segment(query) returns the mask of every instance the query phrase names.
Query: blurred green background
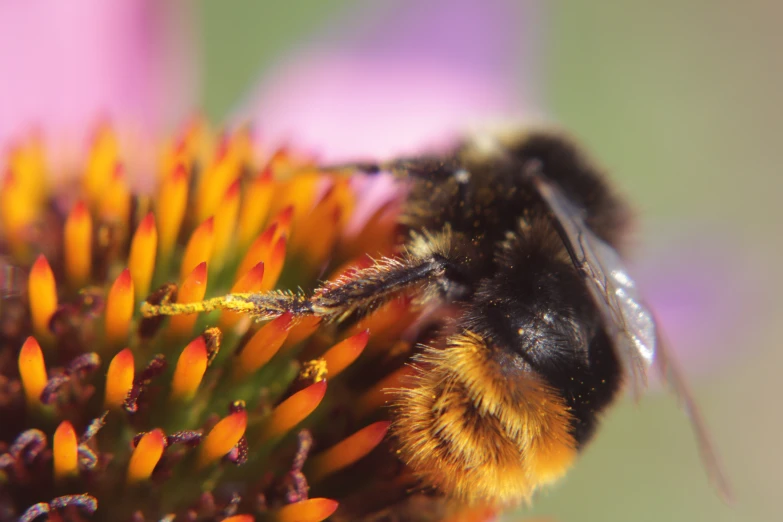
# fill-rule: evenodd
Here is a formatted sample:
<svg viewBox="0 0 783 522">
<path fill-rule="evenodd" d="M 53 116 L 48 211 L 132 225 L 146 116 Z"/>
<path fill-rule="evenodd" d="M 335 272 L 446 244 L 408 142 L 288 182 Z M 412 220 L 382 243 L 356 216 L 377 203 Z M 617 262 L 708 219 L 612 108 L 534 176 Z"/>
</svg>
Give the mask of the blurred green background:
<svg viewBox="0 0 783 522">
<path fill-rule="evenodd" d="M 547 109 L 565 128 L 572 130 L 611 171 L 644 215 L 641 237 L 647 230 L 687 227 L 690 222 L 717 226 L 716 237 L 725 251 L 747 256 L 772 272 L 783 249 L 778 200 L 783 186 L 779 155 L 783 133 L 783 31 L 783 4 L 771 1 L 690 0 L 686 1 L 630 2 L 561 0 L 549 3 L 540 34 L 544 41 L 543 78 L 536 78 L 547 98 Z M 781 277 L 751 274 L 765 279 L 752 314 L 755 322 L 734 324 L 744 342 L 714 347 L 721 360 L 693 377 L 693 385 L 735 488 L 736 504 L 727 508 L 709 488 L 687 422 L 671 396 L 659 393 L 644 398 L 638 406 L 625 402 L 607 416 L 603 428 L 576 468 L 561 484 L 540 496 L 533 507 L 506 520 L 545 517 L 561 521 L 750 521 L 783 520 L 780 435 L 783 424 L 778 388 L 783 361 L 776 319 L 780 314 Z M 349 18 L 359 1 L 303 1 L 276 3 L 248 0 L 228 2 L 199 1 L 203 62 L 205 111 L 217 122 L 230 110 L 262 72 L 323 27 Z M 725 318 L 715 318 L 716 325 L 726 329 Z"/>
</svg>

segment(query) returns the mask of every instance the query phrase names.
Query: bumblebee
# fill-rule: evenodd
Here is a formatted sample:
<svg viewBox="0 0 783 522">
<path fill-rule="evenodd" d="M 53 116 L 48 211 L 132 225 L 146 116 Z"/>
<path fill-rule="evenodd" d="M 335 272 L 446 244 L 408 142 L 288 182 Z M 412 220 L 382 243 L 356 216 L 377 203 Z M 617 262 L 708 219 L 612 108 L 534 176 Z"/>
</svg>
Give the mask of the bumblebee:
<svg viewBox="0 0 783 522">
<path fill-rule="evenodd" d="M 653 314 L 640 296 L 620 257 L 631 218 L 627 206 L 573 142 L 554 133 L 537 132 L 464 141 L 449 154 L 397 159 L 386 162 L 325 167 L 331 171 L 390 172 L 407 185 L 408 194 L 400 220 L 408 238 L 397 256 L 377 260 L 373 265 L 324 284 L 309 295 L 278 291 L 260 294 L 234 294 L 194 304 L 143 305 L 144 316 L 200 312 L 220 308 L 247 313 L 261 320 L 287 313 L 299 316 L 314 315 L 333 322 L 353 320 L 401 294 L 414 294 L 418 303 L 457 309 L 451 325 L 415 356 L 413 385 L 396 393 L 393 429 L 399 456 L 425 484 L 465 503 L 510 506 L 527 501 L 536 490 L 561 478 L 594 434 L 600 418 L 625 385 L 637 391 L 644 387 L 648 370 L 655 365 L 681 399 L 693 422 L 706 464 L 722 491 L 727 491 L 705 431 L 685 385 L 666 354 Z"/>
</svg>

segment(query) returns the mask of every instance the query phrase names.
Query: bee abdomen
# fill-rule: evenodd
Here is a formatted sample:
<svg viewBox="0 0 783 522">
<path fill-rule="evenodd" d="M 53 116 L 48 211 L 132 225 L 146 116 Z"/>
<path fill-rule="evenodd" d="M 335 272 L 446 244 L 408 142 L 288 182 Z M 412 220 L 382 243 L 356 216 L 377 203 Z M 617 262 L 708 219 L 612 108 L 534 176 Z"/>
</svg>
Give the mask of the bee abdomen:
<svg viewBox="0 0 783 522">
<path fill-rule="evenodd" d="M 411 388 L 402 391 L 397 404 L 394 430 L 400 444 L 400 456 L 425 482 L 468 504 L 512 505 L 527 501 L 539 486 L 552 482 L 564 474 L 576 455 L 576 444 L 570 430 L 570 413 L 564 401 L 535 375 L 528 372 L 510 372 L 493 360 L 492 349 L 478 335 L 467 333 L 452 338 L 446 350 L 428 348 L 419 359 L 418 373 Z"/>
</svg>

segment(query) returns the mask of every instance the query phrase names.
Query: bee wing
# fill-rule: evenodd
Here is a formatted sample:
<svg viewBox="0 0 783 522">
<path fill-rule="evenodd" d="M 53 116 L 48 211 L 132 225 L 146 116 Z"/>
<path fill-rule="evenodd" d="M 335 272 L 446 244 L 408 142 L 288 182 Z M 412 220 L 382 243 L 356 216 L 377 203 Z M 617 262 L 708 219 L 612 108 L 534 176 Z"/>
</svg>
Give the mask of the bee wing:
<svg viewBox="0 0 783 522">
<path fill-rule="evenodd" d="M 600 312 L 603 324 L 626 368 L 634 394 L 638 396 L 647 384 L 647 372 L 655 359 L 658 346 L 656 322 L 653 315 L 642 299 L 633 280 L 629 275 L 617 251 L 594 234 L 585 224 L 581 212 L 560 191 L 555 185 L 539 175 L 534 175 L 533 180 L 540 194 L 552 213 L 558 228 L 575 266 L 585 279 L 587 288 Z"/>
<path fill-rule="evenodd" d="M 647 383 L 647 370 L 654 365 L 663 379 L 675 394 L 691 422 L 705 468 L 718 492 L 727 501 L 731 500 L 731 489 L 717 458 L 713 444 L 691 393 L 666 345 L 662 340 L 654 315 L 644 302 L 616 250 L 594 234 L 586 225 L 581 213 L 560 191 L 555 185 L 534 172 L 531 179 L 552 213 L 558 228 L 575 266 L 585 278 L 587 287 L 602 316 L 604 326 L 630 377 L 633 391 L 637 397 Z"/>
</svg>

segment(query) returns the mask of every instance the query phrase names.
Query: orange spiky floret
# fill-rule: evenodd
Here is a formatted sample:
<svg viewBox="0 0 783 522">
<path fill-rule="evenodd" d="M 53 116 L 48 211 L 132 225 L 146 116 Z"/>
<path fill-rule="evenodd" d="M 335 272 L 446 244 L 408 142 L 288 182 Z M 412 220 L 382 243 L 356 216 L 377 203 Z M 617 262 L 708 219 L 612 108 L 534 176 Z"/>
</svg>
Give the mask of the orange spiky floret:
<svg viewBox="0 0 783 522">
<path fill-rule="evenodd" d="M 184 280 L 199 264 L 210 261 L 214 250 L 214 242 L 215 238 L 214 227 L 214 217 L 209 217 L 196 228 L 190 238 L 185 249 L 180 267 L 180 279 Z"/>
<path fill-rule="evenodd" d="M 226 190 L 223 198 L 218 208 L 215 212 L 215 227 L 213 253 L 213 260 L 214 268 L 220 268 L 225 260 L 229 255 L 228 247 L 231 247 L 234 240 L 237 218 L 239 210 L 240 198 L 240 180 L 236 179 Z"/>
<path fill-rule="evenodd" d="M 203 336 L 199 336 L 188 344 L 183 350 L 178 359 L 172 380 L 171 393 L 172 400 L 189 400 L 194 396 L 201 382 L 208 365 L 208 355 L 206 343 Z"/>
<path fill-rule="evenodd" d="M 335 180 L 327 192 L 314 206 L 307 216 L 301 219 L 294 231 L 291 249 L 295 252 L 305 251 L 308 263 L 314 266 L 320 266 L 334 248 L 339 235 L 350 217 L 353 210 L 354 202 L 352 194 L 347 186 L 347 181 Z"/>
<path fill-rule="evenodd" d="M 238 231 L 237 240 L 240 248 L 246 248 L 258 234 L 268 214 L 275 189 L 271 168 L 267 166 L 262 173 L 251 180 L 243 196 L 237 225 Z"/>
<path fill-rule="evenodd" d="M 47 382 L 47 373 L 44 361 L 43 353 L 36 339 L 32 337 L 28 337 L 20 351 L 18 359 L 18 367 L 26 399 L 29 406 L 36 407 L 41 405 L 41 395 Z"/>
<path fill-rule="evenodd" d="M 127 477 L 127 483 L 137 483 L 149 479 L 155 467 L 161 458 L 166 445 L 166 440 L 163 431 L 159 429 L 155 429 L 143 435 L 134 449 L 128 466 Z"/>
<path fill-rule="evenodd" d="M 240 515 L 234 515 L 226 518 L 221 521 L 223 522 L 255 522 L 255 518 L 251 515 L 245 514 Z"/>
<path fill-rule="evenodd" d="M 308 216 L 314 204 L 319 184 L 324 180 L 315 169 L 298 171 L 296 176 L 278 181 L 280 196 L 273 201 L 271 214 L 275 215 L 290 208 L 290 228 L 292 235 L 301 228 L 301 224 Z"/>
<path fill-rule="evenodd" d="M 242 349 L 234 364 L 234 373 L 237 378 L 242 378 L 254 373 L 271 359 L 283 344 L 291 327 L 292 317 L 291 313 L 286 313 L 265 325 L 255 333 Z"/>
<path fill-rule="evenodd" d="M 56 480 L 62 480 L 71 476 L 75 476 L 78 472 L 78 458 L 77 437 L 72 424 L 67 420 L 61 422 L 55 431 L 53 439 L 53 460 L 54 476 Z"/>
<path fill-rule="evenodd" d="M 82 179 L 85 193 L 91 205 L 94 209 L 104 197 L 119 159 L 119 143 L 115 131 L 106 121 L 99 125 L 94 134 L 84 175 Z"/>
<path fill-rule="evenodd" d="M 294 394 L 276 407 L 266 422 L 264 432 L 262 438 L 264 442 L 272 440 L 286 433 L 307 417 L 319 405 L 325 394 L 327 386 L 325 380 L 321 380 Z"/>
<path fill-rule="evenodd" d="M 133 281 L 130 272 L 127 268 L 122 271 L 113 284 L 109 292 L 106 303 L 105 322 L 105 330 L 107 341 L 109 345 L 116 345 L 125 343 L 127 339 L 130 329 L 135 306 Z"/>
<path fill-rule="evenodd" d="M 28 279 L 28 290 L 32 323 L 35 334 L 45 340 L 50 339 L 49 322 L 57 307 L 58 302 L 57 291 L 54 275 L 46 258 L 42 253 L 33 265 Z"/>
<path fill-rule="evenodd" d="M 206 293 L 208 276 L 207 263 L 204 260 L 195 266 L 192 270 L 184 279 L 178 294 L 177 303 L 191 303 L 201 301 L 204 297 Z M 172 317 L 170 321 L 168 331 L 171 336 L 178 337 L 190 335 L 195 325 L 197 318 L 197 314 L 189 314 L 187 315 L 180 315 Z"/>
<path fill-rule="evenodd" d="M 283 351 L 287 350 L 290 346 L 295 346 L 307 339 L 317 331 L 321 325 L 322 319 L 316 316 L 306 316 L 299 319 L 291 328 L 287 338 L 283 346 Z"/>
<path fill-rule="evenodd" d="M 244 434 L 247 424 L 247 413 L 244 409 L 233 413 L 222 419 L 214 426 L 200 446 L 198 456 L 198 466 L 203 467 L 215 462 L 220 458 L 227 454 L 237 444 Z"/>
<path fill-rule="evenodd" d="M 74 289 L 84 286 L 88 281 L 91 270 L 92 237 L 93 223 L 86 203 L 81 201 L 76 204 L 71 211 L 65 223 L 64 242 L 65 271 L 68 284 Z"/>
<path fill-rule="evenodd" d="M 255 266 L 243 274 L 237 280 L 231 288 L 231 293 L 252 293 L 261 292 L 265 269 L 264 262 L 258 262 Z M 221 313 L 220 324 L 221 328 L 225 330 L 229 330 L 242 320 L 242 315 L 238 313 L 225 310 Z"/>
<path fill-rule="evenodd" d="M 98 203 L 98 215 L 104 220 L 118 225 L 122 227 L 126 226 L 130 210 L 131 198 L 130 188 L 127 183 L 124 170 L 121 164 L 117 164 Z"/>
<path fill-rule="evenodd" d="M 243 165 L 247 165 L 249 158 L 249 135 L 246 130 L 241 130 L 234 134 L 224 136 L 223 142 L 215 160 L 205 169 L 200 181 L 196 206 L 198 219 L 203 220 L 217 212 L 221 199 L 231 185 L 237 181 Z"/>
<path fill-rule="evenodd" d="M 312 482 L 316 482 L 331 474 L 336 472 L 352 464 L 366 455 L 380 443 L 389 429 L 390 423 L 386 421 L 380 421 L 372 424 L 351 435 L 334 446 L 328 449 L 311 459 L 307 464 L 305 472 Z"/>
<path fill-rule="evenodd" d="M 156 214 L 159 232 L 161 257 L 167 259 L 171 256 L 176 245 L 176 241 L 180 231 L 187 207 L 188 199 L 188 187 L 189 177 L 185 165 L 178 164 L 171 173 L 167 174 L 161 182 L 158 199 L 158 208 Z"/>
<path fill-rule="evenodd" d="M 151 211 L 144 218 L 139 225 L 133 237 L 130 248 L 128 265 L 131 273 L 135 289 L 139 296 L 146 296 L 149 291 L 155 266 L 156 254 L 158 243 L 158 235 L 154 215 Z"/>
<path fill-rule="evenodd" d="M 105 409 L 118 409 L 122 407 L 126 399 L 132 388 L 135 374 L 135 364 L 133 352 L 129 348 L 125 348 L 116 354 L 112 359 L 107 371 L 107 377 L 104 404 Z"/>
<path fill-rule="evenodd" d="M 14 144 L 9 151 L 8 164 L 8 171 L 16 177 L 21 184 L 22 194 L 26 194 L 25 200 L 32 205 L 30 211 L 36 212 L 45 199 L 49 182 L 47 175 L 48 168 L 44 143 L 39 132 L 33 131 L 26 140 Z"/>
<path fill-rule="evenodd" d="M 104 121 L 95 129 L 89 154 L 82 179 L 85 193 L 90 201 L 97 203 L 105 194 L 106 189 L 119 159 L 119 143 L 117 135 L 111 125 Z"/>
<path fill-rule="evenodd" d="M 265 276 L 259 289 L 260 292 L 269 291 L 275 287 L 282 271 L 285 259 L 287 246 L 287 240 L 284 234 L 285 221 L 274 221 L 253 243 L 248 249 L 239 266 L 238 273 L 243 274 L 249 272 L 251 268 L 260 262 L 264 263 Z"/>
<path fill-rule="evenodd" d="M 322 498 L 313 498 L 294 503 L 279 509 L 271 514 L 271 520 L 278 522 L 319 522 L 326 519 L 334 513 L 337 509 L 338 503 L 334 500 Z"/>
<path fill-rule="evenodd" d="M 369 339 L 369 329 L 354 335 L 342 341 L 331 348 L 322 356 L 326 363 L 330 378 L 334 378 L 353 362 L 357 359 L 364 349 Z"/>
<path fill-rule="evenodd" d="M 27 259 L 32 252 L 25 240 L 28 231 L 33 224 L 41 206 L 35 200 L 35 191 L 24 182 L 23 174 L 10 170 L 5 175 L 0 186 L 0 222 L 6 240 L 9 244 L 11 252 L 17 259 Z"/>
</svg>

